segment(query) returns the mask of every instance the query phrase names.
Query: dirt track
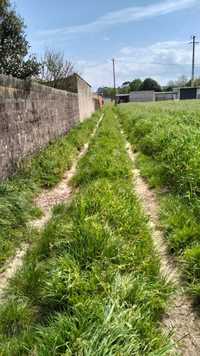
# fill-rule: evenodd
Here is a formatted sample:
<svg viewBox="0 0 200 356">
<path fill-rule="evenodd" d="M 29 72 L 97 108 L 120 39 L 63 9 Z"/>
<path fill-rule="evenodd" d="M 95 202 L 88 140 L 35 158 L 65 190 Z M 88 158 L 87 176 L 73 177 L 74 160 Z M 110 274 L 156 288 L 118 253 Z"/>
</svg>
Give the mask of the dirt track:
<svg viewBox="0 0 200 356">
<path fill-rule="evenodd" d="M 70 181 L 75 174 L 77 166 L 79 161 L 87 152 L 89 147 L 89 143 L 86 143 L 81 150 L 78 156 L 74 161 L 70 170 L 66 171 L 62 180 L 56 187 L 51 190 L 44 190 L 35 200 L 35 205 L 42 210 L 43 216 L 40 218 L 29 223 L 30 228 L 35 228 L 41 230 L 48 222 L 51 218 L 52 214 L 52 208 L 57 205 L 61 203 L 69 201 L 73 193 L 72 188 L 70 185 Z M 23 243 L 16 252 L 15 256 L 10 259 L 6 264 L 5 269 L 0 275 L 0 302 L 4 297 L 4 292 L 8 286 L 10 281 L 15 275 L 18 270 L 22 267 L 24 258 L 30 246 L 31 245 L 27 243 Z M 97 124 L 90 138 L 90 139 L 94 137 L 100 124 L 103 119 L 104 115 L 102 114 L 100 119 Z"/>
<path fill-rule="evenodd" d="M 134 188 L 139 199 L 143 207 L 144 212 L 149 218 L 149 227 L 151 231 L 156 252 L 160 258 L 161 272 L 164 277 L 175 286 L 176 291 L 169 302 L 170 307 L 168 309 L 162 321 L 162 327 L 165 333 L 172 335 L 175 346 L 175 353 L 184 356 L 200 356 L 200 321 L 194 310 L 193 312 L 192 302 L 185 294 L 183 290 L 179 272 L 173 259 L 168 253 L 167 246 L 162 229 L 160 227 L 159 213 L 160 209 L 155 192 L 151 190 L 146 182 L 142 177 L 138 169 L 134 168 L 133 170 L 134 182 Z M 127 141 L 127 152 L 135 167 L 137 153 L 134 154 L 130 145 Z"/>
</svg>

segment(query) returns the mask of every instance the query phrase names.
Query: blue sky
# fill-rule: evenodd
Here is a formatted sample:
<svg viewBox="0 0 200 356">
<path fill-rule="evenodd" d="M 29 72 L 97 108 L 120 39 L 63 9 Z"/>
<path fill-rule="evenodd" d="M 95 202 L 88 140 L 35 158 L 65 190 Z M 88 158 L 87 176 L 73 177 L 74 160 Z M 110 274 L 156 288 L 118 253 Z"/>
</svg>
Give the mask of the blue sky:
<svg viewBox="0 0 200 356">
<path fill-rule="evenodd" d="M 62 0 L 14 0 L 16 11 L 24 18 L 27 28 L 28 39 L 31 45 L 31 51 L 41 58 L 45 48 L 52 48 L 63 51 L 68 59 L 72 60 L 83 77 L 91 83 L 94 88 L 112 84 L 112 69 L 111 58 L 116 57 L 117 78 L 118 86 L 124 81 L 139 77 L 143 78 L 151 76 L 158 80 L 163 84 L 182 75 L 191 76 L 191 47 L 188 43 L 192 34 L 200 38 L 199 16 L 200 12 L 200 0 L 103 0 L 99 1 L 89 0 L 76 0 L 72 1 Z M 200 45 L 196 52 L 197 60 L 196 75 L 200 75 Z"/>
</svg>

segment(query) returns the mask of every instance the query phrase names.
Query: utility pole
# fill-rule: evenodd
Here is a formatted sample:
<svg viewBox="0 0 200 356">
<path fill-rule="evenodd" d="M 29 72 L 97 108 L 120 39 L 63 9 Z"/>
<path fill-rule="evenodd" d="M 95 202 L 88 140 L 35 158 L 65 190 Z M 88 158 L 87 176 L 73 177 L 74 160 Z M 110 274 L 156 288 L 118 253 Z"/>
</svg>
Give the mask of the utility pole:
<svg viewBox="0 0 200 356">
<path fill-rule="evenodd" d="M 200 43 L 196 41 L 196 36 L 192 36 L 192 42 L 189 43 L 192 44 L 193 49 L 192 56 L 192 74 L 191 83 L 191 87 L 193 87 L 195 78 L 195 58 L 196 44 L 198 44 Z"/>
<path fill-rule="evenodd" d="M 116 76 L 115 63 L 115 59 L 114 58 L 112 59 L 113 65 L 113 79 L 114 91 L 114 95 L 115 105 L 117 105 L 116 89 Z"/>
</svg>

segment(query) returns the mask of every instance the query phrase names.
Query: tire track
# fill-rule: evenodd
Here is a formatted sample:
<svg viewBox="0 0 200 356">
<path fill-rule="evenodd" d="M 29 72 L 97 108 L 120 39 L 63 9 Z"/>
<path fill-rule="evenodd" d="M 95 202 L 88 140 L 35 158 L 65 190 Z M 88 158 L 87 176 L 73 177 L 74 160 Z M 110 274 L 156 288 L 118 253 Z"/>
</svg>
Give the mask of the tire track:
<svg viewBox="0 0 200 356">
<path fill-rule="evenodd" d="M 170 298 L 169 307 L 162 320 L 162 327 L 165 333 L 171 335 L 175 345 L 175 352 L 180 355 L 187 356 L 200 356 L 200 321 L 196 313 L 194 312 L 192 300 L 186 296 L 183 290 L 180 271 L 177 268 L 175 262 L 171 256 L 169 256 L 168 251 L 167 244 L 165 240 L 164 234 L 160 226 L 160 221 L 159 216 L 160 208 L 154 191 L 150 189 L 148 185 L 141 175 L 139 169 L 133 168 L 134 184 L 134 188 L 145 213 L 149 219 L 149 227 L 151 231 L 153 241 L 156 252 L 160 258 L 161 272 L 168 282 L 172 282 L 176 289 L 175 294 Z M 126 147 L 128 155 L 135 167 L 137 154 L 133 153 L 130 143 L 126 142 Z"/>
<path fill-rule="evenodd" d="M 29 229 L 36 229 L 40 230 L 44 228 L 44 227 L 52 217 L 52 208 L 61 203 L 69 201 L 71 198 L 73 193 L 73 189 L 70 185 L 70 181 L 74 175 L 75 175 L 78 163 L 83 156 L 87 153 L 89 147 L 89 143 L 86 143 L 81 150 L 78 156 L 74 161 L 71 168 L 64 175 L 62 180 L 56 187 L 51 190 L 44 190 L 35 200 L 35 205 L 42 210 L 43 214 L 41 218 L 28 223 Z M 0 275 L 0 302 L 4 299 L 4 295 L 7 287 L 8 287 L 10 279 L 12 279 L 20 268 L 22 267 L 24 258 L 31 244 L 29 243 L 23 243 L 16 251 L 15 256 L 9 259 L 5 265 L 5 269 Z M 93 132 L 90 137 L 90 141 L 94 137 L 105 114 L 102 114 Z"/>
</svg>

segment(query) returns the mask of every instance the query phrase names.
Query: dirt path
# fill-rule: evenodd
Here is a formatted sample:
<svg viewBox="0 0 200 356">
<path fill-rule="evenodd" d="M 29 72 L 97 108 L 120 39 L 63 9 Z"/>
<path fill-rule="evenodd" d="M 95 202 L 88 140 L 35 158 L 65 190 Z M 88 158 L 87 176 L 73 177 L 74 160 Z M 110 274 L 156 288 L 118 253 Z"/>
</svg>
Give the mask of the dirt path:
<svg viewBox="0 0 200 356">
<path fill-rule="evenodd" d="M 35 228 L 41 230 L 48 222 L 52 216 L 52 208 L 59 204 L 67 201 L 71 198 L 73 193 L 72 188 L 69 183 L 73 176 L 75 175 L 77 166 L 79 161 L 87 152 L 89 147 L 89 143 L 86 143 L 81 150 L 78 156 L 74 161 L 72 165 L 71 169 L 66 172 L 62 180 L 56 187 L 51 190 L 44 190 L 35 200 L 35 205 L 41 209 L 43 213 L 42 217 L 29 223 L 30 228 Z M 9 280 L 13 278 L 18 270 L 22 267 L 24 258 L 30 246 L 31 245 L 27 243 L 23 243 L 16 251 L 15 256 L 10 259 L 6 264 L 5 269 L 0 275 L 0 302 L 4 296 L 4 292 L 9 284 Z M 91 136 L 90 135 L 90 140 L 94 137 L 102 120 L 103 120 L 104 114 L 102 114 Z"/>
<path fill-rule="evenodd" d="M 69 200 L 72 195 L 72 187 L 68 184 L 76 172 L 77 165 L 80 159 L 85 155 L 88 150 L 89 145 L 87 142 L 84 146 L 80 152 L 77 159 L 73 163 L 71 169 L 65 173 L 63 178 L 61 182 L 53 189 L 49 191 L 50 190 L 44 190 L 35 200 L 35 205 L 42 210 L 43 216 L 40 218 L 31 222 L 31 226 L 38 229 L 42 229 L 48 222 L 52 216 L 52 208 L 57 205 Z"/>
<path fill-rule="evenodd" d="M 72 188 L 69 183 L 73 176 L 75 175 L 78 163 L 83 156 L 87 153 L 89 147 L 89 143 L 86 143 L 81 150 L 78 156 L 73 163 L 71 169 L 67 171 L 64 175 L 63 179 L 56 187 L 51 190 L 44 190 L 35 200 L 35 205 L 42 210 L 43 214 L 42 218 L 40 218 L 31 222 L 31 226 L 38 229 L 42 229 L 51 218 L 52 214 L 52 208 L 57 205 L 69 200 L 72 195 Z M 104 116 L 102 115 L 95 128 L 90 138 L 90 141 L 94 137 L 101 122 Z"/>
<path fill-rule="evenodd" d="M 16 252 L 16 255 L 7 262 L 5 267 L 5 271 L 0 274 L 0 301 L 3 299 L 4 291 L 6 288 L 8 284 L 8 282 L 16 273 L 18 269 L 22 267 L 23 259 L 24 258 L 26 253 L 29 246 L 29 245 L 24 243 Z"/>
<path fill-rule="evenodd" d="M 180 277 L 180 273 L 175 264 L 173 258 L 169 256 L 163 232 L 160 226 L 159 214 L 160 208 L 154 191 L 150 189 L 146 181 L 142 178 L 139 169 L 134 168 L 133 172 L 134 176 L 134 187 L 137 195 L 143 207 L 145 213 L 149 218 L 149 223 L 156 252 L 160 256 L 161 270 L 162 275 L 170 282 L 172 282 L 175 286 L 176 290 L 175 294 L 171 297 L 169 304 L 170 306 L 165 315 L 162 321 L 162 326 L 166 334 L 172 334 L 172 338 L 175 344 L 175 350 L 179 355 L 190 356 L 200 356 L 200 321 L 194 310 L 193 312 L 192 302 L 184 293 Z M 131 146 L 127 141 L 127 151 L 130 158 L 135 165 L 137 154 L 133 153 Z"/>
</svg>

